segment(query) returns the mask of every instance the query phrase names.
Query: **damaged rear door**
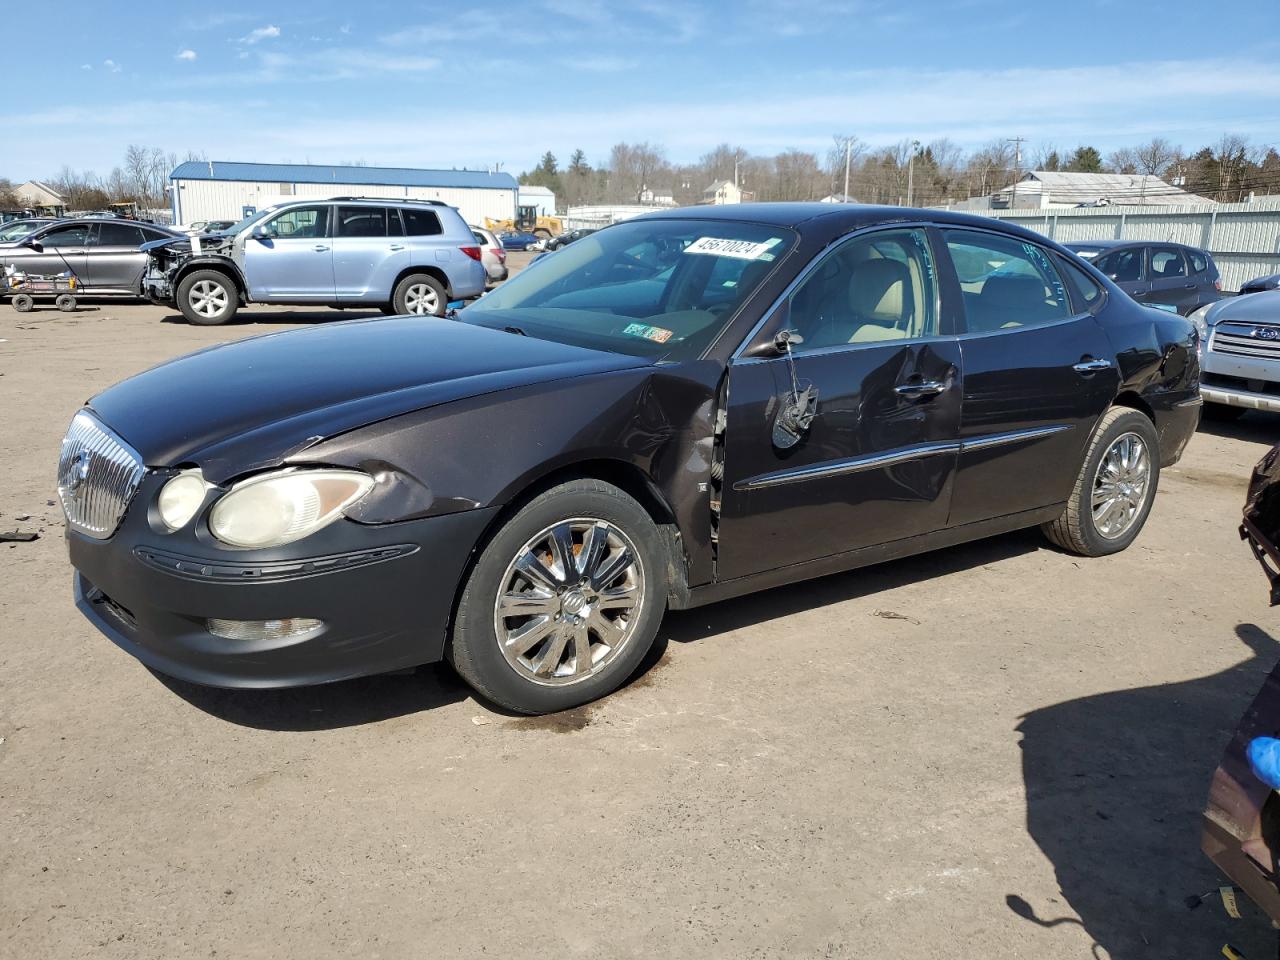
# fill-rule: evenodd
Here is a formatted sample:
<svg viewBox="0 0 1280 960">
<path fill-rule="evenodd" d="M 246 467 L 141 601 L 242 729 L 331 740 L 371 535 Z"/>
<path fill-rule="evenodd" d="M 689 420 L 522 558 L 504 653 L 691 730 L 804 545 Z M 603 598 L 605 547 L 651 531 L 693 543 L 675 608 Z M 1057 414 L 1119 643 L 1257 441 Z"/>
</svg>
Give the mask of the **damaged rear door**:
<svg viewBox="0 0 1280 960">
<path fill-rule="evenodd" d="M 730 366 L 717 577 L 726 580 L 945 528 L 957 460 L 962 387 L 961 357 L 951 318 L 940 306 L 934 251 L 926 228 L 897 228 L 854 235 L 823 256 L 798 281 L 771 318 Z M 774 348 L 778 333 L 785 345 Z"/>
</svg>

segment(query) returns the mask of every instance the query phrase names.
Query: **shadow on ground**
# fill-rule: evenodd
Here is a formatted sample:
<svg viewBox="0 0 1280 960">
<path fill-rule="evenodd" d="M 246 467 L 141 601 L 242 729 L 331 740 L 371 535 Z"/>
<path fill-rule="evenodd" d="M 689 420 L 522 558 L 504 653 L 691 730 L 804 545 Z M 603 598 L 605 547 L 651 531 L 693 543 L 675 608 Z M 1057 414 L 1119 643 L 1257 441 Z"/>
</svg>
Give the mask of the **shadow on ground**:
<svg viewBox="0 0 1280 960">
<path fill-rule="evenodd" d="M 1273 444 L 1280 440 L 1280 414 L 1266 413 L 1258 411 L 1251 411 L 1234 420 L 1220 420 L 1207 413 L 1202 418 L 1199 430 L 1215 436 L 1267 444 Z"/>
<path fill-rule="evenodd" d="M 1014 914 L 1043 927 L 1082 926 L 1095 941 L 1094 955 L 1116 958 L 1215 957 L 1228 939 L 1250 958 L 1275 956 L 1275 935 L 1255 908 L 1246 912 L 1246 920 L 1230 922 L 1216 903 L 1188 912 L 1183 899 L 1215 888 L 1223 881 L 1199 850 L 1200 817 L 1213 771 L 1238 722 L 1280 654 L 1275 638 L 1255 625 L 1241 624 L 1235 629 L 1247 659 L 1222 672 L 1188 681 L 1102 694 L 1050 706 L 1025 716 L 1020 726 L 1029 833 L 1053 865 L 1065 902 L 1080 920 L 1066 916 L 1063 903 L 1030 903 L 1014 890 L 1005 900 Z"/>
<path fill-rule="evenodd" d="M 379 318 L 384 316 L 381 310 L 300 307 L 295 309 L 284 309 L 258 310 L 248 307 L 237 312 L 229 327 L 263 324 L 284 324 L 307 325 L 361 319 Z M 169 324 L 188 325 L 189 321 L 175 308 L 161 305 L 160 309 L 166 311 L 160 321 Z"/>
</svg>

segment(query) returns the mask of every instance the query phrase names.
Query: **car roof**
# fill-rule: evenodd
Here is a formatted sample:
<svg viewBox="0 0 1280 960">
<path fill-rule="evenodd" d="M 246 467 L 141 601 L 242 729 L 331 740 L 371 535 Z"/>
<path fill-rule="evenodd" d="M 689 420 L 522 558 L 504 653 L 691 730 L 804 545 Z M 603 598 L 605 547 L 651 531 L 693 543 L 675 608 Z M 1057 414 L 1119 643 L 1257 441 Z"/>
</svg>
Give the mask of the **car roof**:
<svg viewBox="0 0 1280 960">
<path fill-rule="evenodd" d="M 1144 241 L 1106 239 L 1091 241 L 1072 241 L 1064 242 L 1063 246 L 1073 251 L 1081 249 L 1110 249 L 1133 245 L 1141 245 Z"/>
</svg>

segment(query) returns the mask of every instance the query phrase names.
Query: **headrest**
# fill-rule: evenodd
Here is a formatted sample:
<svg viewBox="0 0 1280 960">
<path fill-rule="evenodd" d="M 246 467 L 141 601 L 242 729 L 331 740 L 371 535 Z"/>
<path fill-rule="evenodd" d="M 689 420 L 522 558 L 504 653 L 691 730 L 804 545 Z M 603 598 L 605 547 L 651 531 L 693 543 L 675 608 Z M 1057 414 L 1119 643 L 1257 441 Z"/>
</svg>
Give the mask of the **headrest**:
<svg viewBox="0 0 1280 960">
<path fill-rule="evenodd" d="M 911 313 L 914 305 L 910 302 L 910 275 L 905 265 L 895 260 L 885 259 L 873 259 L 858 263 L 853 270 L 849 285 L 849 303 L 854 316 L 863 320 L 872 318 L 898 324 Z"/>
</svg>

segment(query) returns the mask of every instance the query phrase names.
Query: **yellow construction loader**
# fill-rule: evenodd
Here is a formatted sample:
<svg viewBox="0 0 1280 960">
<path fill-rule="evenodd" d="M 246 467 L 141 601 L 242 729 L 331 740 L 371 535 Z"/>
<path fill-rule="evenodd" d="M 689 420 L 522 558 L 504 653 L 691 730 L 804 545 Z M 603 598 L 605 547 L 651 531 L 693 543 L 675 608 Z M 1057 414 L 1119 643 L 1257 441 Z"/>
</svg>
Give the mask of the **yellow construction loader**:
<svg viewBox="0 0 1280 960">
<path fill-rule="evenodd" d="M 496 234 L 506 233 L 529 232 L 544 238 L 559 236 L 563 231 L 563 223 L 560 217 L 538 215 L 536 206 L 518 206 L 516 217 L 499 220 L 485 217 L 485 226 Z"/>
</svg>

